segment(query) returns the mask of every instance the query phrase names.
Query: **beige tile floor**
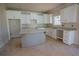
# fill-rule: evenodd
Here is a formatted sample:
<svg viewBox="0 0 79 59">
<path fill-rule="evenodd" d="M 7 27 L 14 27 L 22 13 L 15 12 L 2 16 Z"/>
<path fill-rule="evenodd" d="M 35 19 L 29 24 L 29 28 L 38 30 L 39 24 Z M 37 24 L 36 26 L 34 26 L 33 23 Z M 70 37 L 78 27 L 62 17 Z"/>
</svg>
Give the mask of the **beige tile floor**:
<svg viewBox="0 0 79 59">
<path fill-rule="evenodd" d="M 10 41 L 4 48 L 0 49 L 0 55 L 3 56 L 79 56 L 79 46 L 77 46 L 73 45 L 69 46 L 65 44 L 60 40 L 55 40 L 48 37 L 47 38 L 45 43 L 42 43 L 38 45 L 30 47 L 25 48 L 21 48 L 20 39 L 22 38 L 18 38 L 12 39 Z"/>
</svg>

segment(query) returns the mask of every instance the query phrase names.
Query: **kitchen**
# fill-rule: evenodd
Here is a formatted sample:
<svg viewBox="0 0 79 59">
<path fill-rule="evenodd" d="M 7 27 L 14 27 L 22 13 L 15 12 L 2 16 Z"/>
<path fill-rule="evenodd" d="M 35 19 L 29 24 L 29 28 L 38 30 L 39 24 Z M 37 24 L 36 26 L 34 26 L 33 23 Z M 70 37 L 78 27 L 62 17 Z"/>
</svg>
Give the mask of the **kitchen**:
<svg viewBox="0 0 79 59">
<path fill-rule="evenodd" d="M 15 32 L 16 31 L 15 33 L 13 30 L 13 32 L 15 36 L 19 35 L 20 31 L 21 31 L 21 33 L 31 32 L 33 29 L 32 30 L 29 28 L 34 28 L 35 31 L 40 29 L 45 31 L 46 33 L 46 35 L 48 35 L 54 38 L 55 39 L 60 38 L 58 39 L 62 39 L 63 42 L 70 45 L 73 44 L 74 41 L 72 41 L 75 39 L 76 29 L 75 27 L 76 23 L 76 19 L 75 21 L 76 17 L 76 13 L 78 12 L 74 11 L 77 9 L 77 5 L 72 5 L 68 7 L 61 10 L 60 13 L 55 15 L 56 14 L 49 14 L 51 13 L 47 14 L 38 12 L 22 11 L 10 10 L 7 11 L 8 17 L 8 19 L 15 19 L 19 20 L 19 23 L 17 23 L 12 27 L 11 24 L 14 22 L 12 21 L 13 22 L 9 25 L 13 28 L 12 29 L 12 31 L 14 26 L 20 27 L 18 28 L 20 29 L 16 28 Z M 69 42 L 71 43 L 69 43 L 65 41 L 70 40 Z M 70 39 L 70 37 L 73 37 L 73 39 L 72 38 Z M 65 36 L 68 35 L 67 37 Z M 18 30 L 19 32 L 17 32 Z M 29 31 L 26 31 L 27 30 Z"/>
<path fill-rule="evenodd" d="M 51 38 L 51 40 L 55 40 L 57 41 L 59 40 L 64 44 L 68 46 L 77 45 L 79 45 L 78 34 L 79 34 L 78 31 L 79 33 L 78 22 L 79 6 L 79 4 L 66 4 L 62 3 L 64 4 L 59 4 L 55 7 L 52 9 L 48 8 L 51 10 L 43 11 L 43 8 L 42 11 L 44 12 L 34 11 L 28 8 L 27 11 L 23 9 L 24 4 L 21 8 L 17 6 L 19 5 L 17 4 L 4 4 L 7 6 L 6 13 L 7 22 L 8 26 L 9 40 L 10 41 L 17 38 L 22 38 L 20 39 L 21 43 L 21 47 L 24 48 L 26 48 L 42 44 L 46 42 L 46 38 L 47 36 Z M 15 6 L 15 5 L 17 5 L 16 9 Z M 30 7 L 30 4 L 29 5 Z"/>
</svg>

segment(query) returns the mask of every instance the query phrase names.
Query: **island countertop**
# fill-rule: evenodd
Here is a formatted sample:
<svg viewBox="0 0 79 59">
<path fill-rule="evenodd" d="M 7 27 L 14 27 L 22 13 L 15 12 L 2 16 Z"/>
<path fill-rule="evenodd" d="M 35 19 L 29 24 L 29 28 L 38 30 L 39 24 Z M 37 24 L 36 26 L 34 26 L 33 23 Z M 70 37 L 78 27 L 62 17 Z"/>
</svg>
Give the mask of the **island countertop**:
<svg viewBox="0 0 79 59">
<path fill-rule="evenodd" d="M 30 34 L 40 32 L 45 32 L 45 28 L 40 28 L 36 29 L 25 29 L 20 32 L 20 34 Z"/>
</svg>

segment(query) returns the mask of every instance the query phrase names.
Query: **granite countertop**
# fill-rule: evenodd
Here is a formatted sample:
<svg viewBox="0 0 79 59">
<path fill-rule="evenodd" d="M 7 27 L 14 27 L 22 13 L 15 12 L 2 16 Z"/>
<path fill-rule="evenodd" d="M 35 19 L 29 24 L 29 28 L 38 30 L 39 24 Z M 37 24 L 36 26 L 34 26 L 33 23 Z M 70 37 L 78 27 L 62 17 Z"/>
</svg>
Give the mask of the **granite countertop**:
<svg viewBox="0 0 79 59">
<path fill-rule="evenodd" d="M 40 28 L 36 29 L 37 28 L 33 29 L 35 28 L 32 28 L 28 29 L 24 29 L 19 33 L 22 34 L 30 34 L 40 32 L 44 32 L 46 30 L 44 28 Z"/>
<path fill-rule="evenodd" d="M 68 30 L 78 30 L 76 28 L 72 28 L 64 27 L 53 27 L 53 29 L 57 29 Z"/>
<path fill-rule="evenodd" d="M 78 30 L 74 27 L 63 27 L 59 25 L 55 26 L 57 25 L 47 24 L 37 24 L 34 28 L 35 30 L 39 29 L 37 30 L 42 29 L 50 28 L 52 29 L 56 29 L 69 30 Z M 26 28 L 22 28 L 25 29 L 33 29 L 30 27 L 24 27 Z"/>
<path fill-rule="evenodd" d="M 72 28 L 64 27 L 39 27 L 35 29 L 39 29 L 44 28 L 47 29 L 45 28 L 57 29 L 68 30 L 78 30 L 76 28 Z"/>
<path fill-rule="evenodd" d="M 48 28 L 57 29 L 68 30 L 78 30 L 76 28 L 72 27 L 65 27 L 59 26 L 55 26 L 48 24 L 44 25 L 40 25 L 35 28 L 39 28 L 37 29 L 42 28 Z"/>
</svg>

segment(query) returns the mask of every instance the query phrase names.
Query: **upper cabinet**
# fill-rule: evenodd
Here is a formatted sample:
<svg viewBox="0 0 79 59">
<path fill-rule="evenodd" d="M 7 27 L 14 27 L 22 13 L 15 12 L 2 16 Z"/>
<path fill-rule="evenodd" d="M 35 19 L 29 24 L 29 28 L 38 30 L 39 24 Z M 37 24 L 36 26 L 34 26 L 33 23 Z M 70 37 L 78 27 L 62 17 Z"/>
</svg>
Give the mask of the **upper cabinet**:
<svg viewBox="0 0 79 59">
<path fill-rule="evenodd" d="M 61 17 L 61 22 L 66 23 L 75 23 L 76 22 L 77 14 L 77 5 L 75 4 L 70 6 L 69 6 L 65 8 L 60 11 Z"/>
<path fill-rule="evenodd" d="M 32 20 L 35 20 L 37 24 L 45 22 L 44 21 L 44 14 L 39 12 L 32 12 L 31 15 Z"/>
<path fill-rule="evenodd" d="M 21 23 L 24 24 L 35 24 L 44 22 L 43 19 L 44 21 L 44 17 L 43 13 L 31 12 L 25 12 L 27 11 L 21 13 Z"/>
<path fill-rule="evenodd" d="M 37 23 L 41 23 L 46 24 L 50 23 L 50 15 L 48 14 L 40 13 L 36 16 L 39 17 L 37 19 Z"/>
<path fill-rule="evenodd" d="M 21 24 L 30 24 L 31 17 L 31 13 L 29 12 L 23 12 L 25 11 L 21 12 Z"/>
<path fill-rule="evenodd" d="M 44 23 L 46 24 L 50 23 L 50 16 L 51 18 L 50 14 L 44 14 Z"/>
<path fill-rule="evenodd" d="M 25 11 L 20 11 L 12 10 L 8 10 L 7 13 L 7 18 L 10 19 L 20 19 L 22 25 L 23 24 L 45 24 L 50 23 L 50 15 L 49 14 L 45 14 L 41 12 L 37 12 Z"/>
<path fill-rule="evenodd" d="M 25 12 L 27 11 L 21 13 L 21 23 L 24 24 L 31 24 L 29 23 L 33 24 L 31 23 L 38 24 L 45 24 L 50 23 L 50 18 L 49 14 L 45 14 L 40 12 Z"/>
<path fill-rule="evenodd" d="M 9 10 L 7 12 L 7 18 L 10 19 L 20 19 L 21 13 L 21 11 Z"/>
</svg>

